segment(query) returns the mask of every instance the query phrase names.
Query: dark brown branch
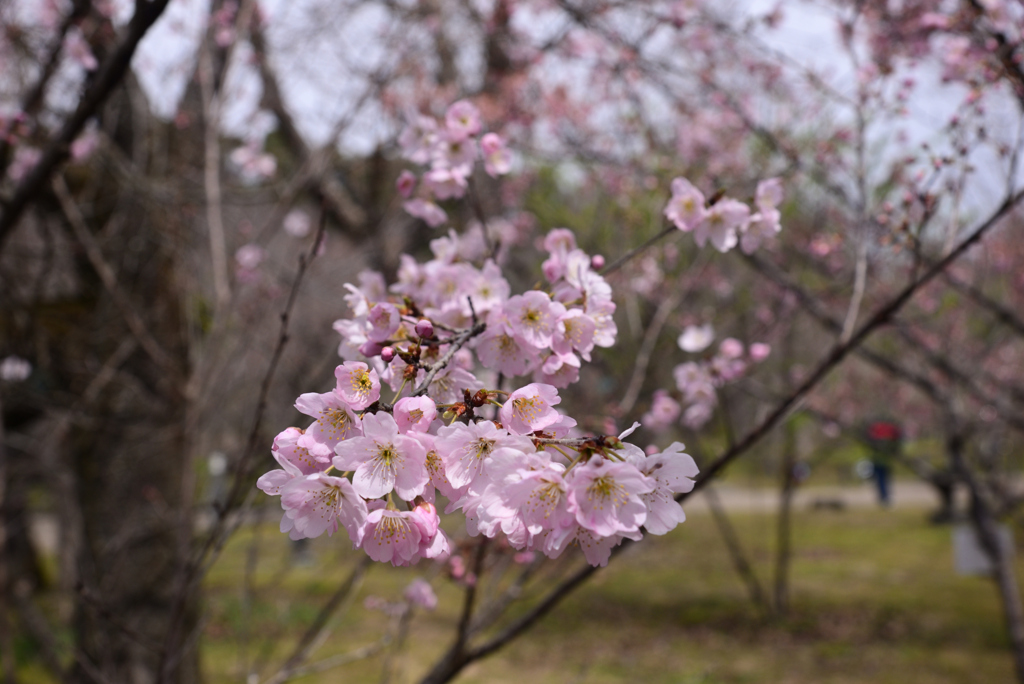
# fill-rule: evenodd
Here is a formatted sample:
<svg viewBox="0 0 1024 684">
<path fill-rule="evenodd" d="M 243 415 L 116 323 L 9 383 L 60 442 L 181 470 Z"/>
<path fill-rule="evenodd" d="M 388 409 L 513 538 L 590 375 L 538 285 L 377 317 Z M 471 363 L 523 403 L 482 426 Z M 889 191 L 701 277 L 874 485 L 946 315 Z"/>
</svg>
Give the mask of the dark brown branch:
<svg viewBox="0 0 1024 684">
<path fill-rule="evenodd" d="M 53 75 L 56 71 L 66 35 L 73 23 L 83 16 L 89 10 L 89 3 L 79 1 L 72 4 L 72 10 L 62 21 L 55 35 L 54 40 L 42 63 L 42 68 L 38 79 L 23 101 L 20 111 L 30 117 L 35 115 L 43 102 L 43 97 Z M 4 175 L 9 163 L 8 156 L 11 145 L 10 141 L 5 137 L 0 137 L 0 178 Z"/>
<path fill-rule="evenodd" d="M 354 590 L 361 581 L 372 561 L 368 556 L 364 556 L 319 612 L 313 622 L 299 640 L 292 653 L 278 672 L 268 680 L 265 684 L 281 684 L 296 675 L 305 661 L 309 656 L 315 642 L 331 618 L 352 595 Z"/>
<path fill-rule="evenodd" d="M 175 602 L 173 606 L 174 616 L 167 634 L 164 652 L 165 662 L 161 665 L 160 680 L 165 680 L 170 674 L 170 664 L 184 619 L 188 596 L 195 588 L 226 541 L 230 513 L 237 508 L 243 499 L 242 492 L 246 486 L 260 442 L 262 422 L 267 408 L 270 387 L 275 377 L 279 363 L 289 339 L 289 327 L 290 317 L 307 270 L 316 255 L 326 228 L 326 210 L 321 208 L 318 227 L 309 251 L 300 256 L 298 269 L 285 306 L 280 316 L 281 323 L 278 338 L 270 362 L 262 380 L 253 421 L 245 447 L 234 465 L 233 482 L 223 506 L 217 509 L 215 521 L 205 540 L 193 558 L 184 565 L 179 575 Z"/>
<path fill-rule="evenodd" d="M 601 270 L 600 274 L 605 277 L 616 271 L 637 256 L 667 236 L 678 230 L 674 225 L 670 225 L 661 232 L 651 238 L 639 246 L 632 249 Z"/>
<path fill-rule="evenodd" d="M 718 457 L 697 479 L 691 491 L 676 496 L 677 501 L 682 502 L 705 487 L 734 460 L 746 452 L 764 437 L 796 407 L 813 388 L 876 330 L 891 319 L 910 299 L 917 291 L 936 277 L 980 240 L 1012 209 L 1024 198 L 1024 190 L 1010 196 L 954 250 L 905 287 L 902 291 L 874 313 L 846 343 L 837 344 L 803 383 L 782 400 L 768 416 L 745 437 Z M 521 634 L 543 617 L 600 568 L 586 565 L 555 587 L 528 612 L 492 638 L 465 653 L 462 657 L 441 663 L 422 680 L 420 684 L 438 684 L 449 681 L 467 665 L 498 650 Z M 632 544 L 631 540 L 626 540 L 613 551 L 613 557 Z"/>
<path fill-rule="evenodd" d="M 114 302 L 135 339 L 157 366 L 172 377 L 178 375 L 174 362 L 149 331 L 141 316 L 118 283 L 116 274 L 104 258 L 100 246 L 88 229 L 77 205 L 71 195 L 63 178 L 58 175 L 53 180 L 52 186 L 65 217 L 71 227 L 76 239 L 85 251 L 87 258 Z"/>
<path fill-rule="evenodd" d="M 95 114 L 124 77 L 139 43 L 167 6 L 169 0 L 136 0 L 134 14 L 128 25 L 127 35 L 100 67 L 93 81 L 74 112 L 65 122 L 56 136 L 51 139 L 37 164 L 19 185 L 0 215 L 0 253 L 6 239 L 19 220 L 23 212 L 36 197 L 58 166 L 69 156 L 71 144 L 79 134 L 87 121 Z"/>
<path fill-rule="evenodd" d="M 1016 313 L 990 298 L 983 292 L 970 284 L 959 279 L 949 272 L 943 274 L 944 281 L 952 288 L 971 298 L 977 304 L 994 315 L 999 322 L 1011 328 L 1019 335 L 1024 336 L 1024 321 Z"/>
</svg>

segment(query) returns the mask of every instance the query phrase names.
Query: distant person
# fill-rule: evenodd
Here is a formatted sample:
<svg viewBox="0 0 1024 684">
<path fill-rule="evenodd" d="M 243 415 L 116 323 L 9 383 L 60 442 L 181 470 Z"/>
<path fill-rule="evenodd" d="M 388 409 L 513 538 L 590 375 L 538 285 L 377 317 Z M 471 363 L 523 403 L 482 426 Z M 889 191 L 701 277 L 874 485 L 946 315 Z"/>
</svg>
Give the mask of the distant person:
<svg viewBox="0 0 1024 684">
<path fill-rule="evenodd" d="M 871 452 L 872 476 L 876 484 L 878 495 L 879 504 L 884 507 L 890 507 L 891 501 L 890 480 L 893 461 L 901 449 L 902 434 L 899 425 L 892 421 L 884 420 L 877 420 L 868 424 L 866 431 L 866 440 Z"/>
</svg>

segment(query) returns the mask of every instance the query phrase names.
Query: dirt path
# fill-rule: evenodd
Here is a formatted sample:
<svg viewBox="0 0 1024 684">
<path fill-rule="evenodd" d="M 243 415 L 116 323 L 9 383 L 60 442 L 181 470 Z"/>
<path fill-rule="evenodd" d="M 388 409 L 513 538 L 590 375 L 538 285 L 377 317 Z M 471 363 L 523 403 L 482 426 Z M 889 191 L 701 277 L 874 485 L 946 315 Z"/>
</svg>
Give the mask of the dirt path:
<svg viewBox="0 0 1024 684">
<path fill-rule="evenodd" d="M 825 508 L 861 508 L 878 506 L 875 487 L 870 483 L 856 485 L 817 486 L 799 487 L 794 497 L 795 510 L 802 510 L 820 507 Z M 779 490 L 770 488 L 749 488 L 727 484 L 715 485 L 715 491 L 726 512 L 758 512 L 771 513 L 779 508 Z M 920 508 L 937 507 L 939 503 L 938 497 L 930 486 L 916 481 L 895 482 L 892 486 L 891 497 L 893 506 L 901 508 Z M 702 492 L 684 505 L 686 512 L 696 514 L 709 512 L 707 498 Z"/>
</svg>

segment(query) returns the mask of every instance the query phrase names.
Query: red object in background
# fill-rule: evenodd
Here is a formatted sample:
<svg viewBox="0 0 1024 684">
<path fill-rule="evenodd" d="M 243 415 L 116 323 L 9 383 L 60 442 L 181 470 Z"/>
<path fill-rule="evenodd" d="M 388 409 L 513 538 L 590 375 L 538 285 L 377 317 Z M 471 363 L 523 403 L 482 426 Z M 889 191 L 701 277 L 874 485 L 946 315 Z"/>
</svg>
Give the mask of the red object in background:
<svg viewBox="0 0 1024 684">
<path fill-rule="evenodd" d="M 895 424 L 887 422 L 877 422 L 871 424 L 868 428 L 868 438 L 875 440 L 892 441 L 899 440 L 901 436 L 900 428 Z"/>
</svg>

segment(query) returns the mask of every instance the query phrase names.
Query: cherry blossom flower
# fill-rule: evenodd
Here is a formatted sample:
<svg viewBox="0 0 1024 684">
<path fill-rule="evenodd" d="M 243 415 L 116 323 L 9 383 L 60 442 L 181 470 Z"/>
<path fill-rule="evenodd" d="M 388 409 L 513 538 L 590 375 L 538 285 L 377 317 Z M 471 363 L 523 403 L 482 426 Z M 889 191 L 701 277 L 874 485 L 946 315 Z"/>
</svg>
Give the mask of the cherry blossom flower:
<svg viewBox="0 0 1024 684">
<path fill-rule="evenodd" d="M 446 132 L 454 140 L 463 140 L 478 133 L 481 129 L 480 111 L 470 102 L 466 100 L 461 100 L 450 105 L 446 112 L 445 120 Z"/>
<path fill-rule="evenodd" d="M 507 174 L 511 169 L 511 153 L 506 149 L 504 141 L 496 133 L 487 133 L 481 139 L 480 144 L 485 163 L 485 172 L 492 177 L 496 177 Z"/>
<path fill-rule="evenodd" d="M 466 425 L 459 423 L 438 429 L 435 441 L 435 447 L 445 467 L 445 474 L 453 487 L 461 488 L 469 485 L 487 469 L 488 460 L 494 450 L 506 448 L 524 452 L 532 452 L 534 448 L 532 442 L 528 439 L 511 434 L 508 430 L 499 428 L 488 420 Z"/>
<path fill-rule="evenodd" d="M 768 344 L 757 342 L 750 345 L 749 352 L 750 357 L 753 362 L 758 363 L 766 359 L 770 354 L 771 348 Z"/>
<path fill-rule="evenodd" d="M 346 479 L 318 473 L 296 478 L 281 488 L 282 505 L 285 510 L 285 517 L 290 520 L 289 529 L 293 528 L 300 537 L 318 537 L 326 531 L 330 537 L 337 530 L 339 521 L 343 525 L 353 542 L 358 544 L 361 539 L 363 525 L 367 517 L 367 508 L 365 503 L 355 491 L 352 484 Z M 286 525 L 283 519 L 282 528 Z"/>
<path fill-rule="evenodd" d="M 461 173 L 468 176 L 472 166 L 478 155 L 478 144 L 474 139 L 452 137 L 449 132 L 445 131 L 440 136 L 432 151 L 432 166 L 434 170 L 441 169 L 456 169 Z"/>
<path fill-rule="evenodd" d="M 402 198 L 408 199 L 414 190 L 417 180 L 416 176 L 408 170 L 403 170 L 400 174 L 396 181 L 396 188 Z"/>
<path fill-rule="evenodd" d="M 417 198 L 403 203 L 403 207 L 407 213 L 422 220 L 432 227 L 437 227 L 445 223 L 448 219 L 446 212 L 435 203 L 431 201 Z"/>
<path fill-rule="evenodd" d="M 395 306 L 385 302 L 374 304 L 367 313 L 367 322 L 370 326 L 367 335 L 368 339 L 375 342 L 383 342 L 387 340 L 398 330 L 401 320 L 400 314 Z"/>
<path fill-rule="evenodd" d="M 564 355 L 576 351 L 585 360 L 590 361 L 590 353 L 595 345 L 594 338 L 597 325 L 595 321 L 579 309 L 569 309 L 559 317 L 553 335 L 551 348 L 557 353 Z"/>
<path fill-rule="evenodd" d="M 565 388 L 578 381 L 581 364 L 579 357 L 572 353 L 563 354 L 553 353 L 548 356 L 534 374 L 534 380 L 551 385 L 557 388 Z"/>
<path fill-rule="evenodd" d="M 400 432 L 404 434 L 414 431 L 419 432 L 427 432 L 437 415 L 436 403 L 428 397 L 405 397 L 398 400 L 393 406 L 393 415 Z"/>
<path fill-rule="evenodd" d="M 12 355 L 4 358 L 0 363 L 0 380 L 8 382 L 20 382 L 25 380 L 31 375 L 32 369 L 32 364 L 27 360 L 17 356 Z"/>
<path fill-rule="evenodd" d="M 429 582 L 421 578 L 416 578 L 404 589 L 403 594 L 404 598 L 411 604 L 430 610 L 434 610 L 438 604 L 438 599 Z"/>
<path fill-rule="evenodd" d="M 560 414 L 552 407 L 561 401 L 556 388 L 550 385 L 538 383 L 531 383 L 513 392 L 508 396 L 499 413 L 503 425 L 513 434 L 526 435 L 556 423 L 560 418 Z"/>
<path fill-rule="evenodd" d="M 366 363 L 349 361 L 335 368 L 335 373 L 337 384 L 335 390 L 344 401 L 354 410 L 364 409 L 379 399 L 380 393 L 380 386 L 379 377 L 376 370 L 370 369 Z"/>
<path fill-rule="evenodd" d="M 430 479 L 426 469 L 425 450 L 420 442 L 400 433 L 395 419 L 388 413 L 365 414 L 362 421 L 363 435 L 338 443 L 335 448 L 334 467 L 342 471 L 354 471 L 352 483 L 357 493 L 365 498 L 376 498 L 386 495 L 393 490 L 406 501 L 423 493 L 424 488 Z"/>
<path fill-rule="evenodd" d="M 300 238 L 307 236 L 309 234 L 311 227 L 310 219 L 307 213 L 299 209 L 292 209 L 285 217 L 283 221 L 283 230 L 293 237 Z"/>
<path fill-rule="evenodd" d="M 325 463 L 329 463 L 334 454 L 334 447 L 340 442 L 361 433 L 361 420 L 335 391 L 325 394 L 305 393 L 296 400 L 295 407 L 302 413 L 317 420 L 307 428 L 302 439 L 302 445 L 312 451 L 317 458 Z"/>
<path fill-rule="evenodd" d="M 706 217 L 705 199 L 702 193 L 686 179 L 680 177 L 673 180 L 671 185 L 672 196 L 664 211 L 664 215 L 680 230 L 687 232 L 694 230 Z"/>
<path fill-rule="evenodd" d="M 372 560 L 380 562 L 390 562 L 395 565 L 411 564 L 418 557 L 422 535 L 419 522 L 411 511 L 402 511 L 380 508 L 370 512 L 367 517 L 362 539 L 362 548 Z"/>
<path fill-rule="evenodd" d="M 464 166 L 442 167 L 433 169 L 424 175 L 424 184 L 428 191 L 438 200 L 444 200 L 454 198 L 461 198 L 465 193 L 468 187 L 467 177 L 468 173 L 468 168 Z"/>
<path fill-rule="evenodd" d="M 87 71 L 94 71 L 98 66 L 98 62 L 92 52 L 91 48 L 80 30 L 77 26 L 71 26 L 66 33 L 64 47 L 69 58 Z"/>
<path fill-rule="evenodd" d="M 733 199 L 723 198 L 708 210 L 701 221 L 693 228 L 694 239 L 698 246 L 703 247 L 709 239 L 713 246 L 720 252 L 727 252 L 737 245 L 738 241 L 737 232 L 743 228 L 749 220 L 750 211 L 748 206 Z"/>
<path fill-rule="evenodd" d="M 536 348 L 514 332 L 506 322 L 504 315 L 492 315 L 489 320 L 487 329 L 478 339 L 475 347 L 478 357 L 485 368 L 495 370 L 509 377 L 522 375 L 533 369 L 539 361 L 539 355 Z"/>
<path fill-rule="evenodd" d="M 243 269 L 248 270 L 255 270 L 266 258 L 267 254 L 265 249 L 253 243 L 249 243 L 240 247 L 235 254 L 235 259 L 238 266 Z"/>
<path fill-rule="evenodd" d="M 680 405 L 664 390 L 655 390 L 651 407 L 649 411 L 642 416 L 641 422 L 651 430 L 660 431 L 668 428 L 679 418 L 681 411 Z"/>
<path fill-rule="evenodd" d="M 549 296 L 541 291 L 534 290 L 510 298 L 505 304 L 504 309 L 509 324 L 513 331 L 533 346 L 543 349 L 549 347 L 559 319 L 565 312 L 565 307 L 556 302 L 552 302 Z"/>
<path fill-rule="evenodd" d="M 683 452 L 685 446 L 679 442 L 674 442 L 665 451 L 648 456 L 644 456 L 637 450 L 631 454 L 630 461 L 634 463 L 642 473 L 656 482 L 653 491 L 640 495 L 647 507 L 647 517 L 644 523 L 645 529 L 652 534 L 664 535 L 686 519 L 681 505 L 673 499 L 675 494 L 689 492 L 694 488 L 694 479 L 700 470 L 691 456 Z"/>
<path fill-rule="evenodd" d="M 404 157 L 414 163 L 424 164 L 429 161 L 431 152 L 437 139 L 437 124 L 433 118 L 417 115 L 413 120 L 403 131 L 399 138 L 399 143 Z"/>
<path fill-rule="evenodd" d="M 719 344 L 719 352 L 725 359 L 738 359 L 744 354 L 744 344 L 735 338 L 726 338 Z"/>
<path fill-rule="evenodd" d="M 598 457 L 575 469 L 569 488 L 569 500 L 575 512 L 577 522 L 592 534 L 602 537 L 607 537 L 620 532 L 636 532 L 646 519 L 647 507 L 639 496 L 654 491 L 655 482 L 642 474 L 636 466 L 627 462 L 614 462 Z"/>
<path fill-rule="evenodd" d="M 700 352 L 707 348 L 711 344 L 714 339 L 714 330 L 710 323 L 702 326 L 687 326 L 677 340 L 678 346 L 684 351 L 692 353 Z"/>
</svg>

